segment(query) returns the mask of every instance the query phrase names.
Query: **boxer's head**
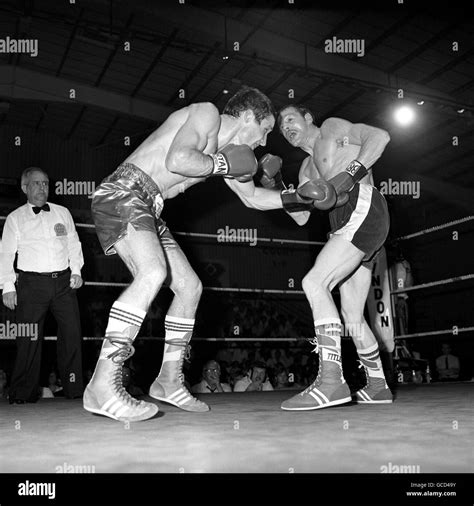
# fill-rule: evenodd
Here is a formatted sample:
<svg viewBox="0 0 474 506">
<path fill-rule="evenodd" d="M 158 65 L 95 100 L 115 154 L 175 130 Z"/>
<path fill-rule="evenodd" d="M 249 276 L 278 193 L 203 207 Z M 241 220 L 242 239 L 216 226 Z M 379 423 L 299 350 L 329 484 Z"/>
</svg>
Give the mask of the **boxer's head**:
<svg viewBox="0 0 474 506">
<path fill-rule="evenodd" d="M 275 114 L 274 109 L 269 98 L 257 89 L 244 86 L 235 94 L 230 98 L 224 108 L 223 113 L 237 119 L 239 123 L 239 128 L 234 140 L 237 144 L 245 144 L 249 146 L 253 149 L 260 145 L 265 146 L 268 135 L 274 127 L 275 121 Z"/>
<path fill-rule="evenodd" d="M 309 109 L 301 105 L 293 104 L 288 104 L 279 111 L 277 120 L 280 132 L 291 145 L 295 146 L 299 146 L 307 135 L 310 126 L 314 124 L 314 115 Z"/>
<path fill-rule="evenodd" d="M 47 202 L 49 190 L 49 179 L 47 174 L 41 169 L 37 167 L 29 167 L 23 171 L 21 178 L 21 187 L 24 193 L 26 194 L 28 202 L 33 205 L 41 207 Z"/>
</svg>

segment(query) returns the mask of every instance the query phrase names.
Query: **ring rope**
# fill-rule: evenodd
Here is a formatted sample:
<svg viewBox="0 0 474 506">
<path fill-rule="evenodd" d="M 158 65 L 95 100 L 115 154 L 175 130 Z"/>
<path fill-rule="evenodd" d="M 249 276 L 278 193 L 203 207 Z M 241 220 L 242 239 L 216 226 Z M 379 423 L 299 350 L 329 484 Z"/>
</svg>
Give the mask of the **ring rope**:
<svg viewBox="0 0 474 506">
<path fill-rule="evenodd" d="M 451 334 L 455 335 L 458 333 L 474 331 L 474 326 L 469 327 L 462 327 L 456 329 L 456 334 L 454 334 L 454 328 L 437 331 L 432 331 L 416 333 L 404 335 L 394 336 L 394 339 L 400 340 L 418 337 L 422 337 L 438 335 Z"/>
<path fill-rule="evenodd" d="M 405 240 L 433 232 L 446 228 L 462 223 L 473 220 L 474 216 L 467 216 L 467 217 L 456 220 L 440 225 L 429 228 L 421 231 L 406 235 L 407 236 L 401 236 L 395 240 Z"/>
<path fill-rule="evenodd" d="M 293 244 L 314 245 L 323 245 L 327 243 L 323 242 L 313 241 L 295 240 L 291 239 L 269 238 L 263 237 L 261 238 L 257 237 L 256 240 L 258 242 L 266 242 L 282 244 L 287 243 Z M 171 234 L 191 237 L 218 238 L 222 240 L 218 242 L 242 242 L 240 241 L 236 241 L 234 237 L 214 234 L 203 233 L 183 232 L 179 232 L 173 231 Z M 224 239 L 229 239 L 229 241 L 225 241 Z"/>
<path fill-rule="evenodd" d="M 469 274 L 446 279 L 417 285 L 410 287 L 403 288 L 391 291 L 390 293 L 393 295 L 400 293 L 404 293 L 408 291 L 411 291 L 436 286 L 453 283 L 454 282 L 463 281 L 471 279 L 474 279 L 474 274 Z"/>
<path fill-rule="evenodd" d="M 267 338 L 263 337 L 257 338 L 226 337 L 222 338 L 215 338 L 193 337 L 191 341 L 216 342 L 265 342 L 283 342 L 292 341 L 290 342 L 304 341 L 307 337 L 293 338 Z M 432 331 L 408 334 L 404 335 L 394 336 L 396 340 L 410 339 L 418 337 L 426 337 L 430 336 L 450 334 L 456 335 L 460 333 L 470 332 L 474 331 L 474 326 L 457 328 L 455 333 L 453 328 L 436 331 Z M 156 341 L 164 339 L 166 338 L 163 336 L 138 336 L 136 339 L 150 341 Z M 105 340 L 104 336 L 86 336 L 81 339 L 88 341 L 92 341 Z M 49 341 L 53 341 L 57 340 L 57 336 L 45 336 L 44 339 Z M 1 340 L 14 340 L 14 337 L 5 337 Z M 342 336 L 343 339 L 350 339 L 350 336 Z"/>
<path fill-rule="evenodd" d="M 248 288 L 205 287 L 204 286 L 204 290 L 212 291 L 225 292 L 253 293 L 283 294 L 295 294 L 300 295 L 304 294 L 304 290 L 286 290 L 270 289 Z M 86 286 L 99 286 L 122 287 L 128 287 L 130 283 L 114 282 L 91 282 L 87 281 L 83 283 Z"/>
<path fill-rule="evenodd" d="M 398 237 L 395 241 L 410 239 L 419 236 L 440 230 L 466 222 L 474 220 L 474 216 L 470 215 L 460 219 L 449 222 L 410 234 L 404 236 Z M 325 242 L 315 241 L 305 241 L 289 239 L 269 238 L 257 238 L 257 241 L 284 244 L 322 245 L 326 244 Z M 174 231 L 172 234 L 190 237 L 217 238 L 227 238 L 227 236 L 219 236 L 216 234 L 196 233 L 190 232 L 178 232 Z M 74 225 L 79 228 L 95 228 L 95 224 L 77 223 Z M 6 220 L 7 216 L 0 216 L 0 220 Z M 237 242 L 231 237 L 232 241 L 229 241 L 230 243 Z"/>
<path fill-rule="evenodd" d="M 264 289 L 262 288 L 245 288 L 223 287 L 204 287 L 204 290 L 210 291 L 223 292 L 252 293 L 274 294 L 295 295 L 303 295 L 305 291 L 301 290 Z M 474 279 L 474 273 L 446 279 L 403 288 L 391 291 L 391 295 L 427 288 L 435 286 L 443 285 L 466 280 Z M 83 284 L 86 286 L 98 286 L 121 287 L 128 287 L 130 283 L 116 282 L 95 282 L 87 281 Z"/>
</svg>

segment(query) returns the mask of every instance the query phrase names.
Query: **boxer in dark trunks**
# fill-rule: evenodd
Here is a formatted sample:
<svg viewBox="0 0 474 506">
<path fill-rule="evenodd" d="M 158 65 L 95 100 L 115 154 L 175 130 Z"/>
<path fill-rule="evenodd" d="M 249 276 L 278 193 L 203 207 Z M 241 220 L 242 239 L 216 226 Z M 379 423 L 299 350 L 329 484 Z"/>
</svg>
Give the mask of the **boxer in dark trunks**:
<svg viewBox="0 0 474 506">
<path fill-rule="evenodd" d="M 343 377 L 341 361 L 341 344 L 342 322 L 330 292 L 339 284 L 341 300 L 341 311 L 346 330 L 352 337 L 367 377 L 367 385 L 356 393 L 356 402 L 369 404 L 392 403 L 392 394 L 386 384 L 376 339 L 365 321 L 363 312 L 371 282 L 372 262 L 387 237 L 389 226 L 389 217 L 385 199 L 373 185 L 372 175 L 368 170 L 382 154 L 389 139 L 388 132 L 363 124 L 355 124 L 339 118 L 328 118 L 319 128 L 313 123 L 314 115 L 302 106 L 288 105 L 279 112 L 278 121 L 280 132 L 291 145 L 302 149 L 310 155 L 304 160 L 299 173 L 298 189 L 283 190 L 281 194 L 284 207 L 300 225 L 306 224 L 312 209 L 329 210 L 331 229 L 327 242 L 320 252 L 313 267 L 303 279 L 302 286 L 312 309 L 316 336 L 314 341 L 320 364 L 317 379 L 302 392 L 283 402 L 281 407 L 285 410 L 313 410 L 341 404 L 351 401 L 350 391 Z M 275 173 L 267 173 L 267 180 L 271 180 Z"/>
<path fill-rule="evenodd" d="M 118 254 L 132 273 L 133 281 L 114 303 L 111 309 L 104 341 L 94 374 L 84 393 L 84 409 L 122 421 L 136 421 L 149 419 L 157 413 L 158 407 L 153 403 L 136 400 L 125 391 L 122 384 L 122 363 L 133 354 L 133 343 L 149 307 L 167 277 L 174 297 L 165 319 L 165 346 L 161 370 L 148 391 L 152 398 L 169 403 L 187 411 L 202 412 L 210 410 L 207 404 L 194 398 L 184 385 L 182 369 L 185 353 L 192 335 L 195 314 L 202 290 L 201 282 L 160 216 L 164 202 L 211 176 L 224 176 L 227 184 L 248 207 L 263 210 L 281 208 L 282 203 L 278 193 L 254 186 L 252 178 L 258 167 L 253 151 L 258 145 L 265 145 L 267 136 L 274 126 L 275 118 L 270 100 L 257 89 L 245 87 L 230 98 L 221 115 L 213 104 L 207 103 L 192 104 L 175 112 L 153 133 L 97 188 L 92 201 L 92 213 L 100 242 L 106 254 Z"/>
</svg>

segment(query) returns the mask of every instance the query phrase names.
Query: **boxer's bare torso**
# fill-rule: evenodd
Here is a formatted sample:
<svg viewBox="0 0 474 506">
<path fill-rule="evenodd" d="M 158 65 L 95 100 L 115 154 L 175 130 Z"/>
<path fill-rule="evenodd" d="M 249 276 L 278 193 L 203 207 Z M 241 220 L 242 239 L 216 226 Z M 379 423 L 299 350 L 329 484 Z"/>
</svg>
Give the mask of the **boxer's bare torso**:
<svg viewBox="0 0 474 506">
<path fill-rule="evenodd" d="M 164 199 L 170 199 L 185 191 L 189 187 L 205 180 L 205 177 L 190 177 L 171 172 L 167 169 L 165 161 L 171 145 L 177 133 L 188 118 L 189 112 L 189 107 L 185 107 L 171 114 L 164 123 L 143 142 L 124 162 L 133 164 L 151 177 L 157 184 Z M 202 153 L 208 154 L 215 153 L 218 146 L 218 133 L 220 125 L 220 121 L 216 124 L 215 135 L 211 136 Z"/>
<path fill-rule="evenodd" d="M 344 171 L 351 161 L 357 159 L 361 151 L 361 146 L 350 143 L 349 137 L 345 134 L 343 121 L 336 118 L 332 118 L 322 123 L 312 148 L 304 150 L 311 155 L 303 161 L 300 171 L 300 179 L 309 180 L 320 178 L 327 180 Z M 373 184 L 373 178 L 371 170 L 360 182 L 363 183 Z"/>
</svg>

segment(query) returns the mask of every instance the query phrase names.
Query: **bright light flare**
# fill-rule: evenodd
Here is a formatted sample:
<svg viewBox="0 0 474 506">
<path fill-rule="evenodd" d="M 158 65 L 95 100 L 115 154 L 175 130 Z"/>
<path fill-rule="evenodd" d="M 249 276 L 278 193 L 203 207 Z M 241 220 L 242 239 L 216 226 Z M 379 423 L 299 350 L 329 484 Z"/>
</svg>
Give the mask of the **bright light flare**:
<svg viewBox="0 0 474 506">
<path fill-rule="evenodd" d="M 415 118 L 415 113 L 413 109 L 411 107 L 407 106 L 402 106 L 395 110 L 394 117 L 395 119 L 399 124 L 403 126 L 407 126 L 413 122 Z"/>
</svg>

